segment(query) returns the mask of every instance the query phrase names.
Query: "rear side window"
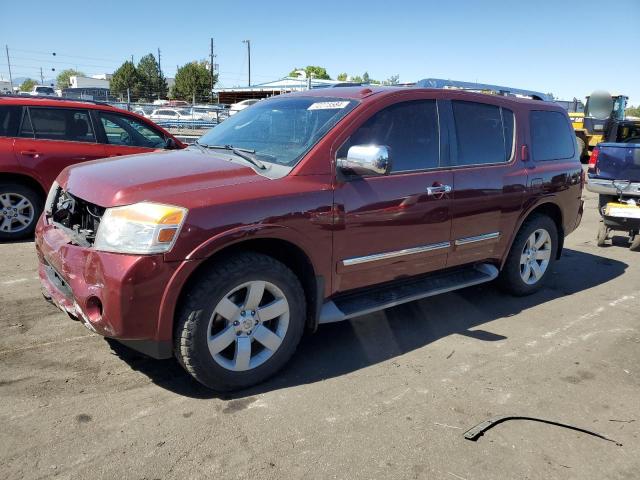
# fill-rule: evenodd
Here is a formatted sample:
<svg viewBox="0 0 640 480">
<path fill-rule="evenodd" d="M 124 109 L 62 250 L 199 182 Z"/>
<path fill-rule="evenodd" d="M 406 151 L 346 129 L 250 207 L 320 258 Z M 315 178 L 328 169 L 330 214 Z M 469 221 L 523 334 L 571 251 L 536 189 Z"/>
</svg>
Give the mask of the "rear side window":
<svg viewBox="0 0 640 480">
<path fill-rule="evenodd" d="M 392 172 L 401 172 L 434 168 L 439 166 L 439 130 L 437 109 L 435 100 L 424 100 L 399 103 L 386 108 L 376 113 L 361 126 L 340 149 L 338 157 L 346 157 L 349 147 L 356 145 L 376 145 L 389 147 L 392 164 Z"/>
<path fill-rule="evenodd" d="M 575 135 L 568 122 L 565 115 L 559 112 L 549 111 L 531 111 L 530 116 L 530 122 L 532 149 L 532 156 L 535 161 L 545 161 L 570 158 L 574 156 L 575 150 Z"/>
<path fill-rule="evenodd" d="M 454 100 L 452 104 L 456 130 L 457 150 L 457 165 L 469 165 L 503 163 L 508 161 L 512 158 L 514 130 L 514 116 L 512 111 L 498 106 L 480 103 Z"/>
<path fill-rule="evenodd" d="M 22 112 L 22 107 L 18 106 L 0 106 L 0 137 L 13 137 L 17 136 L 20 123 L 20 119 Z"/>
<path fill-rule="evenodd" d="M 84 142 L 95 142 L 95 137 L 88 112 L 85 110 L 29 107 L 32 126 L 37 139 L 45 139 Z"/>
</svg>

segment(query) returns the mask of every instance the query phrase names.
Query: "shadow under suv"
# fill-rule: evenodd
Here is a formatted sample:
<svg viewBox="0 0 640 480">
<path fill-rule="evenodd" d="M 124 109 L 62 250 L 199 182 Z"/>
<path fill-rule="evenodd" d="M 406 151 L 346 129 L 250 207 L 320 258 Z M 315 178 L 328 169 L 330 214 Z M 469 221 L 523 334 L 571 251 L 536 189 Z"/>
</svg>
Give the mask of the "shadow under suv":
<svg viewBox="0 0 640 480">
<path fill-rule="evenodd" d="M 241 388 L 260 382 L 280 369 L 290 359 L 305 330 L 314 331 L 320 324 L 344 320 L 409 301 L 497 279 L 515 295 L 531 294 L 541 287 L 562 251 L 564 238 L 581 222 L 583 175 L 574 134 L 567 113 L 555 103 L 444 89 L 352 87 L 316 90 L 266 99 L 230 117 L 186 150 L 94 162 L 65 169 L 52 189 L 36 232 L 39 273 L 46 297 L 88 328 L 156 358 L 176 357 L 192 377 L 218 391 Z"/>
<path fill-rule="evenodd" d="M 33 234 L 37 220 L 43 208 L 46 195 L 55 179 L 64 168 L 77 163 L 108 157 L 142 153 L 168 148 L 185 148 L 183 144 L 170 134 L 144 117 L 103 104 L 59 99 L 55 97 L 28 97 L 0 96 L 0 241 L 27 238 Z"/>
</svg>

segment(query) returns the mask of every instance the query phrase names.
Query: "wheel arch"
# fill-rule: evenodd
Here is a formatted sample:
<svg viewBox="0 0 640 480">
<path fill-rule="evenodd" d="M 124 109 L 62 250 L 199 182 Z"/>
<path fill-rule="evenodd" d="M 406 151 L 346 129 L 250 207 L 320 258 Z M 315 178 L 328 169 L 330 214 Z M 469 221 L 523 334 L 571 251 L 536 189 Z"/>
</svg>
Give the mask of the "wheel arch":
<svg viewBox="0 0 640 480">
<path fill-rule="evenodd" d="M 556 225 L 558 233 L 558 246 L 556 254 L 556 259 L 560 259 L 564 243 L 564 239 L 563 214 L 561 208 L 555 203 L 551 201 L 546 201 L 530 208 L 520 219 L 516 229 L 513 232 L 509 243 L 509 247 L 506 251 L 501 263 L 501 270 L 504 265 L 517 235 L 525 222 L 534 215 L 538 214 L 550 217 Z"/>
<path fill-rule="evenodd" d="M 315 330 L 324 292 L 324 277 L 317 273 L 310 256 L 302 246 L 291 241 L 275 236 L 263 236 L 259 237 L 245 238 L 228 243 L 210 252 L 206 257 L 195 261 L 185 262 L 184 268 L 179 269 L 166 287 L 161 304 L 157 337 L 164 340 L 173 339 L 176 313 L 190 287 L 208 267 L 221 258 L 245 252 L 261 253 L 276 259 L 292 270 L 299 280 L 305 293 L 307 309 L 306 327 L 310 330 Z"/>
<path fill-rule="evenodd" d="M 0 175 L 0 183 L 16 183 L 21 184 L 30 188 L 37 192 L 41 198 L 44 203 L 47 193 L 42 185 L 39 181 L 28 175 L 19 173 L 9 172 L 2 172 Z"/>
</svg>

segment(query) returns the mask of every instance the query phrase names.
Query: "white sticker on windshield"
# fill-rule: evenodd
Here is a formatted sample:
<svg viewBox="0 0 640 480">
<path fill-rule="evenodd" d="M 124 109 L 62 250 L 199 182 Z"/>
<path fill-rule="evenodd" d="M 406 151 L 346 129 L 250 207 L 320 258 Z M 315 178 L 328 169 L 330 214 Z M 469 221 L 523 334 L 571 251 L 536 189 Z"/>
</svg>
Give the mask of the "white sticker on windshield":
<svg viewBox="0 0 640 480">
<path fill-rule="evenodd" d="M 333 109 L 342 109 L 346 107 L 349 103 L 349 101 L 327 101 L 323 102 L 317 102 L 310 105 L 307 110 L 312 110 Z"/>
</svg>

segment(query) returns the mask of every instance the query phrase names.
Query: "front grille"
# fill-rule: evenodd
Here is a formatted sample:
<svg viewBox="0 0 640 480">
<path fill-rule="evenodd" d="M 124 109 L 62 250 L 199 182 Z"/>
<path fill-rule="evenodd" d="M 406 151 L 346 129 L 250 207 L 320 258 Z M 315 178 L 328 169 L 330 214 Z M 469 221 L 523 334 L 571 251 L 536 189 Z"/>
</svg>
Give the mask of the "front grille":
<svg viewBox="0 0 640 480">
<path fill-rule="evenodd" d="M 55 225 L 68 231 L 76 244 L 83 246 L 89 246 L 93 245 L 98 227 L 106 209 L 81 199 L 59 188 L 51 197 L 51 205 L 47 206 L 48 213 L 52 221 Z"/>
</svg>

